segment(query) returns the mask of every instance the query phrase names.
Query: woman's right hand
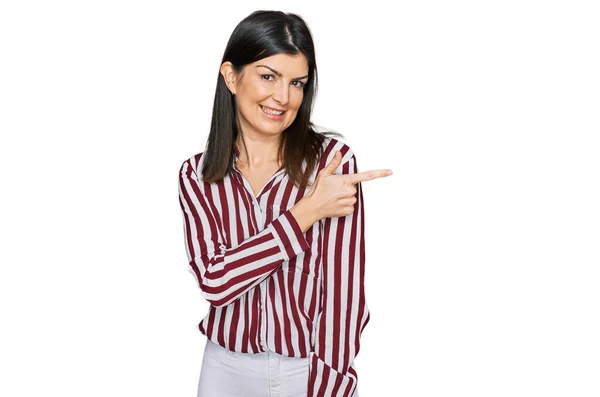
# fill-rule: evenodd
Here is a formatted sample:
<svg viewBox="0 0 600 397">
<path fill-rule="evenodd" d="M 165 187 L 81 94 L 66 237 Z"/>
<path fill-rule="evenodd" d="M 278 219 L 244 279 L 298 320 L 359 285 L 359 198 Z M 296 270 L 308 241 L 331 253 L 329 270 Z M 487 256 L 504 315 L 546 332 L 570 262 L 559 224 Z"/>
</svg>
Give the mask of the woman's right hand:
<svg viewBox="0 0 600 397">
<path fill-rule="evenodd" d="M 357 191 L 355 184 L 361 182 L 391 175 L 392 173 L 391 169 L 385 169 L 366 171 L 353 174 L 347 174 L 339 175 L 334 173 L 341 163 L 342 157 L 339 151 L 337 151 L 332 159 L 324 168 L 320 170 L 310 190 L 305 196 L 310 203 L 317 221 L 324 218 L 331 217 L 342 217 L 351 214 L 354 210 L 354 205 L 357 200 L 355 196 Z"/>
</svg>

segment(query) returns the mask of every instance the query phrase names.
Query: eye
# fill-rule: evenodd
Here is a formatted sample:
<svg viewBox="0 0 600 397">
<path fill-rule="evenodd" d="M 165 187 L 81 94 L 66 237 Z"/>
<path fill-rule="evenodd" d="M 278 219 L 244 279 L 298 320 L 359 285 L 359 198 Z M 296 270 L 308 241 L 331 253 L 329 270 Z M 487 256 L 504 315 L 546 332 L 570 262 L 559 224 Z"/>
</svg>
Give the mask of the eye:
<svg viewBox="0 0 600 397">
<path fill-rule="evenodd" d="M 262 74 L 261 77 L 262 78 L 268 81 L 271 81 L 267 79 L 265 79 L 265 76 L 270 77 L 274 77 L 274 75 L 270 74 Z"/>
<path fill-rule="evenodd" d="M 304 88 L 306 84 L 304 82 L 298 81 L 294 81 L 297 83 L 299 83 L 299 85 L 295 86 L 299 88 Z"/>
</svg>

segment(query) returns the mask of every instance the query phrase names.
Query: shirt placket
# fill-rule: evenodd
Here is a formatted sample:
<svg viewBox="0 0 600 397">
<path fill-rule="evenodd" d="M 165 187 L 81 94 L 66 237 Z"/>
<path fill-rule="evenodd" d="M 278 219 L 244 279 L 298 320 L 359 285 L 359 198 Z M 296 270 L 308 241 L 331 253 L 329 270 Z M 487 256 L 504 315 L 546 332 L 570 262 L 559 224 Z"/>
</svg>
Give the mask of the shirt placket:
<svg viewBox="0 0 600 397">
<path fill-rule="evenodd" d="M 258 199 L 254 194 L 251 185 L 244 175 L 239 171 L 235 165 L 235 161 L 238 158 L 236 146 L 236 152 L 234 152 L 234 168 L 238 175 L 249 197 L 251 198 L 253 207 L 254 207 L 252 212 L 255 214 L 255 220 L 263 231 L 265 227 L 266 215 L 260 203 L 263 197 L 267 198 L 263 193 L 264 188 L 269 185 L 273 179 L 283 171 L 283 169 L 278 170 L 261 189 L 258 194 Z M 267 343 L 267 308 L 268 278 L 259 284 L 260 298 L 260 311 L 259 334 L 260 344 L 264 352 L 269 350 Z"/>
</svg>

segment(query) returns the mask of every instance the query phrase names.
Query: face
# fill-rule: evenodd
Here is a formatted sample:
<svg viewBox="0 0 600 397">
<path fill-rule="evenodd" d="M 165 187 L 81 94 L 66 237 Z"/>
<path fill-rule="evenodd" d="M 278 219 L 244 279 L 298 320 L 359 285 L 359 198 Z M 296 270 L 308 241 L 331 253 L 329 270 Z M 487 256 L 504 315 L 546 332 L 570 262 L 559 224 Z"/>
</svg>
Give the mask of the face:
<svg viewBox="0 0 600 397">
<path fill-rule="evenodd" d="M 294 121 L 303 99 L 304 93 L 304 86 L 308 80 L 308 63 L 304 55 L 277 54 L 246 65 L 240 76 L 236 75 L 230 63 L 226 61 L 220 69 L 231 92 L 235 93 L 237 116 L 244 134 L 271 135 L 278 135 Z M 235 79 L 235 83 L 229 82 Z"/>
</svg>

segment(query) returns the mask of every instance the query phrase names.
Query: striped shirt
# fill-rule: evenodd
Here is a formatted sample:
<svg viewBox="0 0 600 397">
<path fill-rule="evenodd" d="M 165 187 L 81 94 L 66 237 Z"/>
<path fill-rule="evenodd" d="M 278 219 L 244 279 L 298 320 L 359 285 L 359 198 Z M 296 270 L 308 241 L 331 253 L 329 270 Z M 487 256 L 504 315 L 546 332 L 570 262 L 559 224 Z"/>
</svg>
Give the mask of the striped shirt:
<svg viewBox="0 0 600 397">
<path fill-rule="evenodd" d="M 182 163 L 179 175 L 179 199 L 183 216 L 185 244 L 189 263 L 188 269 L 195 277 L 203 297 L 210 303 L 209 310 L 197 328 L 212 341 L 232 351 L 250 353 L 269 351 L 291 357 L 309 357 L 308 397 L 357 397 L 357 374 L 353 362 L 360 348 L 360 336 L 370 317 L 364 293 L 365 252 L 363 199 L 361 183 L 357 184 L 356 202 L 353 213 L 343 217 L 322 218 L 303 233 L 290 210 L 310 189 L 300 190 L 291 183 L 283 166 L 275 172 L 255 197 L 248 179 L 234 166 L 234 171 L 225 176 L 222 183 L 207 183 L 200 180 L 203 153 L 198 153 Z M 332 137 L 325 137 L 323 156 L 310 178 L 312 183 L 319 171 L 331 161 L 336 150 L 340 150 L 343 159 L 335 174 L 358 173 L 356 158 L 348 145 Z M 239 148 L 234 144 L 232 162 L 240 156 Z"/>
</svg>

